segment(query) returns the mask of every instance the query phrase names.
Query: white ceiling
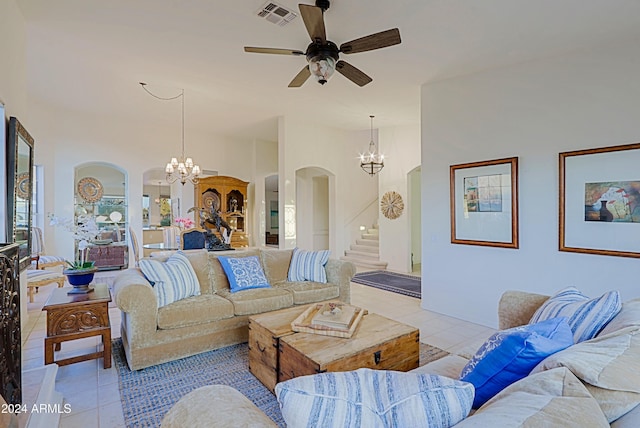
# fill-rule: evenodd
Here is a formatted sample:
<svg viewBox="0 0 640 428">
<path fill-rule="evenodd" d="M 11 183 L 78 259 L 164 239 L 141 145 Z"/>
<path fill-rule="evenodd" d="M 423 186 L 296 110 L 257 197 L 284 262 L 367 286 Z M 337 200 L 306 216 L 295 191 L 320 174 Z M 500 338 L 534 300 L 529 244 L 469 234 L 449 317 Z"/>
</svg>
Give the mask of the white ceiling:
<svg viewBox="0 0 640 428">
<path fill-rule="evenodd" d="M 53 106 L 100 115 L 121 115 L 145 121 L 179 121 L 179 103 L 170 108 L 146 94 L 136 82 L 143 81 L 157 94 L 170 97 L 185 88 L 187 127 L 217 134 L 277 140 L 277 116 L 306 114 L 334 127 L 351 130 L 369 129 L 369 114 L 376 114 L 376 127 L 419 123 L 419 85 L 429 82 L 554 55 L 640 36 L 640 0 L 332 0 L 325 17 L 328 38 L 336 44 L 398 26 L 403 42 L 398 46 L 341 57 L 370 75 L 374 82 L 361 88 L 336 73 L 324 87 L 310 79 L 301 88 L 291 89 L 286 86 L 305 64 L 303 57 L 243 53 L 244 45 L 304 50 L 310 41 L 300 17 L 284 28 L 277 26 L 255 16 L 265 0 L 17 0 L 28 25 L 27 54 L 29 95 Z M 283 6 L 297 10 L 296 0 L 277 0 Z"/>
</svg>

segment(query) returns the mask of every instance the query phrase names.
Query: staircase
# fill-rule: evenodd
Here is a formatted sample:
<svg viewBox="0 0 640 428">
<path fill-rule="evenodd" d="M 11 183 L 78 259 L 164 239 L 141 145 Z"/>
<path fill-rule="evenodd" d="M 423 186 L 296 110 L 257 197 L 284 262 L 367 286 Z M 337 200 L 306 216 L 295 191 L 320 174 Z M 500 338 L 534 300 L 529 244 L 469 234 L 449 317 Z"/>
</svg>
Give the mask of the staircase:
<svg viewBox="0 0 640 428">
<path fill-rule="evenodd" d="M 345 255 L 340 257 L 341 260 L 350 261 L 359 267 L 368 269 L 385 270 L 387 266 L 387 262 L 379 261 L 379 231 L 377 227 L 366 230 L 366 233 L 362 233 L 361 238 L 356 240 L 355 244 L 350 244 L 350 250 L 345 250 Z"/>
</svg>

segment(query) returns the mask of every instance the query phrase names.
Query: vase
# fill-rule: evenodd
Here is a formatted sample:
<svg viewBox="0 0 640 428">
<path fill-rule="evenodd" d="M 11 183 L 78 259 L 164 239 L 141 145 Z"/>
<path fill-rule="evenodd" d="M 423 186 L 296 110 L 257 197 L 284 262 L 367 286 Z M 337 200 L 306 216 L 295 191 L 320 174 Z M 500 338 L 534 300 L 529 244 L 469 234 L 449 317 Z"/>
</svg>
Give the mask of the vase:
<svg viewBox="0 0 640 428">
<path fill-rule="evenodd" d="M 605 200 L 601 200 L 601 206 L 599 214 L 600 220 L 601 221 L 608 222 L 612 222 L 613 220 L 613 214 L 607 209 L 606 204 L 607 206 L 607 201 Z"/>
<path fill-rule="evenodd" d="M 96 267 L 92 269 L 65 269 L 62 273 L 66 276 L 69 283 L 73 288 L 66 294 L 85 294 L 93 291 L 93 287 L 89 285 L 94 279 L 94 275 L 97 270 Z"/>
</svg>

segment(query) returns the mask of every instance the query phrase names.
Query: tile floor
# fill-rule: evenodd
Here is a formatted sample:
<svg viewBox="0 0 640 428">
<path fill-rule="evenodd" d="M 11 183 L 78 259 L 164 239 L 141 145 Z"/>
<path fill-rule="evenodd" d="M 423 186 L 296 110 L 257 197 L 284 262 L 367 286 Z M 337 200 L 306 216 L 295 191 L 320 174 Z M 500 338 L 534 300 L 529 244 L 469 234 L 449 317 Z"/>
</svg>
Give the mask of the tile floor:
<svg viewBox="0 0 640 428">
<path fill-rule="evenodd" d="M 59 368 L 56 381 L 56 390 L 64 395 L 64 402 L 71 405 L 71 413 L 61 415 L 60 428 L 112 428 L 125 426 L 121 406 L 118 385 L 118 379 L 115 368 L 103 369 L 102 359 L 77 363 Z M 422 309 L 420 305 L 420 300 L 358 284 L 352 283 L 352 303 L 384 316 L 415 326 L 419 328 L 421 341 L 438 347 L 445 350 L 453 351 L 467 343 L 482 341 L 496 330 L 490 328 Z M 28 304 L 29 319 L 26 327 L 23 331 L 23 370 L 40 367 L 44 365 L 44 337 L 46 333 L 46 313 L 41 310 L 53 286 L 42 287 L 35 297 L 35 302 Z M 56 359 L 92 352 L 101 348 L 100 337 L 92 337 L 62 344 L 62 351 L 56 354 Z M 120 337 L 120 310 L 114 307 L 109 310 L 112 328 L 112 338 Z M 35 385 L 25 385 L 25 394 L 29 393 L 26 388 L 35 388 Z"/>
</svg>

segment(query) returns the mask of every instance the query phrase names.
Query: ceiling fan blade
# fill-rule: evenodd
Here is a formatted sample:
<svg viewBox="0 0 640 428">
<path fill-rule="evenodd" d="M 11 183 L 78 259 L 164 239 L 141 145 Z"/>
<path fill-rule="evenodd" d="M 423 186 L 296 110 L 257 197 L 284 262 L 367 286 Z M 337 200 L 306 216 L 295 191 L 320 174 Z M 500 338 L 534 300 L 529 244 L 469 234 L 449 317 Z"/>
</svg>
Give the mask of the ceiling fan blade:
<svg viewBox="0 0 640 428">
<path fill-rule="evenodd" d="M 293 79 L 289 84 L 288 87 L 301 87 L 306 81 L 310 76 L 311 74 L 309 69 L 306 65 Z"/>
<path fill-rule="evenodd" d="M 364 86 L 372 81 L 372 78 L 367 75 L 363 72 L 345 61 L 339 60 L 336 65 L 336 70 L 344 76 L 356 84 L 361 87 Z"/>
<path fill-rule="evenodd" d="M 319 39 L 323 44 L 326 40 L 326 35 L 325 26 L 323 18 L 323 11 L 320 7 L 304 4 L 299 4 L 299 8 L 307 30 L 312 41 L 314 42 Z"/>
<path fill-rule="evenodd" d="M 382 48 L 402 43 L 401 42 L 400 34 L 398 28 L 392 29 L 377 33 L 347 42 L 343 43 L 340 47 L 340 52 L 348 54 L 363 52 Z"/>
<path fill-rule="evenodd" d="M 298 50 L 286 49 L 274 48 L 252 47 L 244 47 L 244 51 L 250 53 L 274 54 L 287 55 L 304 55 L 304 52 Z"/>
</svg>

